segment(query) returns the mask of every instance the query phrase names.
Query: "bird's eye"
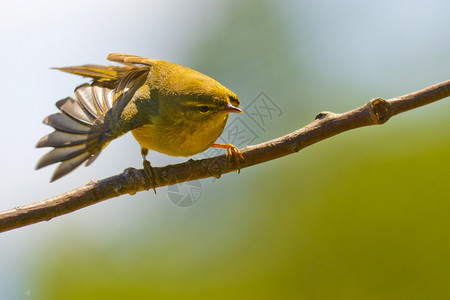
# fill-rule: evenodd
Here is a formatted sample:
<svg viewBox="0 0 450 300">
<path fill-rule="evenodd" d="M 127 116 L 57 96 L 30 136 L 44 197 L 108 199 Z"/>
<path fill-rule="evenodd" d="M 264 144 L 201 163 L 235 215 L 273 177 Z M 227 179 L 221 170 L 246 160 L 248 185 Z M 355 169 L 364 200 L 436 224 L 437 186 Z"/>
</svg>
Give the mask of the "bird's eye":
<svg viewBox="0 0 450 300">
<path fill-rule="evenodd" d="M 197 107 L 199 111 L 204 113 L 209 111 L 209 107 L 204 105 L 200 106 Z"/>
<path fill-rule="evenodd" d="M 229 96 L 229 100 L 232 105 L 238 107 L 239 107 L 239 102 L 238 98 L 233 96 Z"/>
</svg>

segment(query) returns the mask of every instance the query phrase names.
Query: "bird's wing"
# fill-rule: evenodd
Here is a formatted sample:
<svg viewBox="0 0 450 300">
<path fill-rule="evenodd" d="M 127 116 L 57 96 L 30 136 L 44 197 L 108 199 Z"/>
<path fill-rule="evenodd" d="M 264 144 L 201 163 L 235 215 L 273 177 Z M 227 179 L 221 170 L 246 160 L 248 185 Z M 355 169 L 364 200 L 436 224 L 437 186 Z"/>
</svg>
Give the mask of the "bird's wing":
<svg viewBox="0 0 450 300">
<path fill-rule="evenodd" d="M 111 109 L 111 115 L 115 120 L 119 120 L 122 112 L 131 100 L 136 92 L 141 86 L 145 84 L 148 74 L 150 71 L 150 67 L 139 67 L 131 70 L 120 79 L 117 84 L 114 91 L 114 103 Z M 131 130 L 132 128 L 128 129 Z"/>
<path fill-rule="evenodd" d="M 149 66 L 154 66 L 158 61 L 159 60 L 148 58 L 146 58 L 138 56 L 128 54 L 120 53 L 112 53 L 108 55 L 107 59 L 111 61 L 120 63 L 125 65 L 134 64 L 139 64 Z"/>
<path fill-rule="evenodd" d="M 131 89 L 136 84 L 142 85 L 143 84 L 142 80 L 150 71 L 152 67 L 157 60 L 151 59 L 125 54 L 110 54 L 108 57 L 109 60 L 121 63 L 123 66 L 106 66 L 89 64 L 80 66 L 71 66 L 69 67 L 53 68 L 61 71 L 86 77 L 92 78 L 91 86 L 98 86 L 107 88 L 113 90 L 114 94 L 112 101 L 113 102 L 120 98 L 124 99 L 128 99 L 128 97 L 119 97 L 125 92 Z M 110 108 L 111 104 L 106 106 Z"/>
<path fill-rule="evenodd" d="M 110 54 L 108 57 L 109 60 L 121 63 L 124 66 L 113 66 L 87 65 L 57 68 L 56 69 L 66 72 L 92 78 L 93 80 L 90 86 L 95 87 L 101 87 L 104 89 L 91 89 L 94 91 L 108 90 L 112 93 L 104 95 L 94 95 L 93 99 L 97 100 L 94 104 L 101 108 L 102 117 L 107 114 L 114 120 L 118 121 L 124 109 L 132 99 L 137 90 L 146 82 L 149 73 L 157 60 L 150 59 L 126 54 Z M 136 123 L 134 126 L 141 125 Z M 129 131 L 134 128 L 128 128 Z"/>
<path fill-rule="evenodd" d="M 109 66 L 95 65 L 87 64 L 89 65 L 75 66 L 66 67 L 58 68 L 53 68 L 55 69 L 69 73 L 91 78 L 93 79 L 93 84 L 104 86 L 109 88 L 113 88 L 118 81 L 128 72 L 137 67 L 128 65 L 120 66 Z"/>
<path fill-rule="evenodd" d="M 113 53 L 108 55 L 107 59 L 114 62 L 121 63 L 123 66 L 106 66 L 89 64 L 80 66 L 75 66 L 56 68 L 55 69 L 69 73 L 91 78 L 93 79 L 92 85 L 96 85 L 113 89 L 119 92 L 124 90 L 122 88 L 130 84 L 130 78 L 133 79 L 137 78 L 133 74 L 138 73 L 140 74 L 142 70 L 150 70 L 158 61 L 158 60 L 120 53 Z"/>
</svg>

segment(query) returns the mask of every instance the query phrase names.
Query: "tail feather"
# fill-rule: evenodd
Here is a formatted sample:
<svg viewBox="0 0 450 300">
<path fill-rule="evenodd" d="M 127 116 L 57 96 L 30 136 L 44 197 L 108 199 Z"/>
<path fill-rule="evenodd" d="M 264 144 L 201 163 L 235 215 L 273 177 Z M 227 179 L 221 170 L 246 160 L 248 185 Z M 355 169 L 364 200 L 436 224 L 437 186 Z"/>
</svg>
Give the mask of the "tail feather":
<svg viewBox="0 0 450 300">
<path fill-rule="evenodd" d="M 55 131 L 45 136 L 38 142 L 36 147 L 53 147 L 55 148 L 42 157 L 37 164 L 36 170 L 55 163 L 61 162 L 54 172 L 51 182 L 65 175 L 73 170 L 86 161 L 86 165 L 92 163 L 106 145 L 112 139 L 107 135 L 108 129 L 104 124 L 104 114 L 107 109 L 111 90 L 107 88 L 85 84 L 79 87 L 75 91 L 76 99 L 70 97 L 57 101 L 56 106 L 63 112 L 50 115 L 44 119 L 44 123 L 53 127 Z"/>
<path fill-rule="evenodd" d="M 70 159 L 63 161 L 55 170 L 53 175 L 51 179 L 51 183 L 52 182 L 60 178 L 73 170 L 79 166 L 85 161 L 89 159 L 89 158 L 93 155 L 87 152 L 85 152 L 81 154 Z"/>
<path fill-rule="evenodd" d="M 87 160 L 85 165 L 86 167 L 93 163 L 99 155 L 101 153 L 99 152 L 96 153 L 90 156 Z"/>
<path fill-rule="evenodd" d="M 88 133 L 84 134 L 80 134 L 68 133 L 60 131 L 55 131 L 48 135 L 43 137 L 38 143 L 36 147 L 38 148 L 47 147 L 56 147 L 54 148 L 73 146 L 85 143 L 87 143 Z"/>
<path fill-rule="evenodd" d="M 75 99 L 69 97 L 58 101 L 56 102 L 56 106 L 64 113 L 68 115 L 77 121 L 85 124 L 89 126 L 90 125 L 95 121 L 96 117 L 91 115 L 84 107 L 79 100 L 75 100 Z"/>
<path fill-rule="evenodd" d="M 102 114 L 97 108 L 94 102 L 95 101 L 89 101 L 89 99 L 92 99 L 92 94 L 91 89 L 87 88 L 85 88 L 89 86 L 88 84 L 85 84 L 80 86 L 75 89 L 75 94 L 77 99 L 84 109 L 92 118 L 96 119 L 98 116 Z"/>
<path fill-rule="evenodd" d="M 114 98 L 113 93 L 111 90 L 104 88 L 92 88 L 92 86 L 86 83 L 78 87 L 75 91 L 77 98 L 80 103 L 89 114 L 94 117 L 97 117 L 102 115 L 112 107 Z"/>
<path fill-rule="evenodd" d="M 81 134 L 89 132 L 90 127 L 83 123 L 78 122 L 66 115 L 61 113 L 57 113 L 47 116 L 43 121 L 43 123 L 48 125 L 59 131 L 68 133 Z"/>
<path fill-rule="evenodd" d="M 62 147 L 56 148 L 52 150 L 43 156 L 39 161 L 36 167 L 38 169 L 49 165 L 55 163 L 64 161 L 79 155 L 86 151 L 86 146 L 82 144 L 80 145 L 66 147 Z"/>
<path fill-rule="evenodd" d="M 95 101 L 93 101 L 96 106 L 96 107 L 101 113 L 102 114 L 106 113 L 113 106 L 114 98 L 113 93 L 111 90 L 104 88 L 91 88 L 91 97 Z"/>
</svg>

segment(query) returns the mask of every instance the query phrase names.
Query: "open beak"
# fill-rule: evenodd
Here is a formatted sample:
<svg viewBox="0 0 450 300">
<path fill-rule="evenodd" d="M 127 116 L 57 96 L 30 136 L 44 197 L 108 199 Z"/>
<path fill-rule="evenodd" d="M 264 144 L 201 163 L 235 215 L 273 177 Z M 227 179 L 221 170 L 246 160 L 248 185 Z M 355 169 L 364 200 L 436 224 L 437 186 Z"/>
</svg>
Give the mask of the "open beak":
<svg viewBox="0 0 450 300">
<path fill-rule="evenodd" d="M 225 112 L 232 113 L 242 113 L 245 112 L 241 109 L 236 107 L 229 103 L 228 103 L 226 107 L 222 110 Z"/>
</svg>

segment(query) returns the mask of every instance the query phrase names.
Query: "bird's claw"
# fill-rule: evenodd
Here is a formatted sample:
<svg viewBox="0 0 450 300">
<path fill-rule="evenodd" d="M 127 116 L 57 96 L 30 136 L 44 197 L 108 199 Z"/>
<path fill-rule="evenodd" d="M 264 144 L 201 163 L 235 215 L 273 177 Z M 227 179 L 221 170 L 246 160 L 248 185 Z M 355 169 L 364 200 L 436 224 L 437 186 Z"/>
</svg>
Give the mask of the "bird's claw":
<svg viewBox="0 0 450 300">
<path fill-rule="evenodd" d="M 160 182 L 159 177 L 157 173 L 148 160 L 144 159 L 143 164 L 144 171 L 146 176 L 151 182 L 151 187 L 154 191 L 155 195 L 156 193 L 156 188 L 159 184 Z"/>
<path fill-rule="evenodd" d="M 240 172 L 240 159 L 244 160 L 244 158 L 242 154 L 238 148 L 231 144 L 213 144 L 212 147 L 223 148 L 227 150 L 227 156 L 228 160 L 230 160 L 232 156 L 233 157 L 236 164 L 236 170 L 239 174 Z"/>
</svg>

